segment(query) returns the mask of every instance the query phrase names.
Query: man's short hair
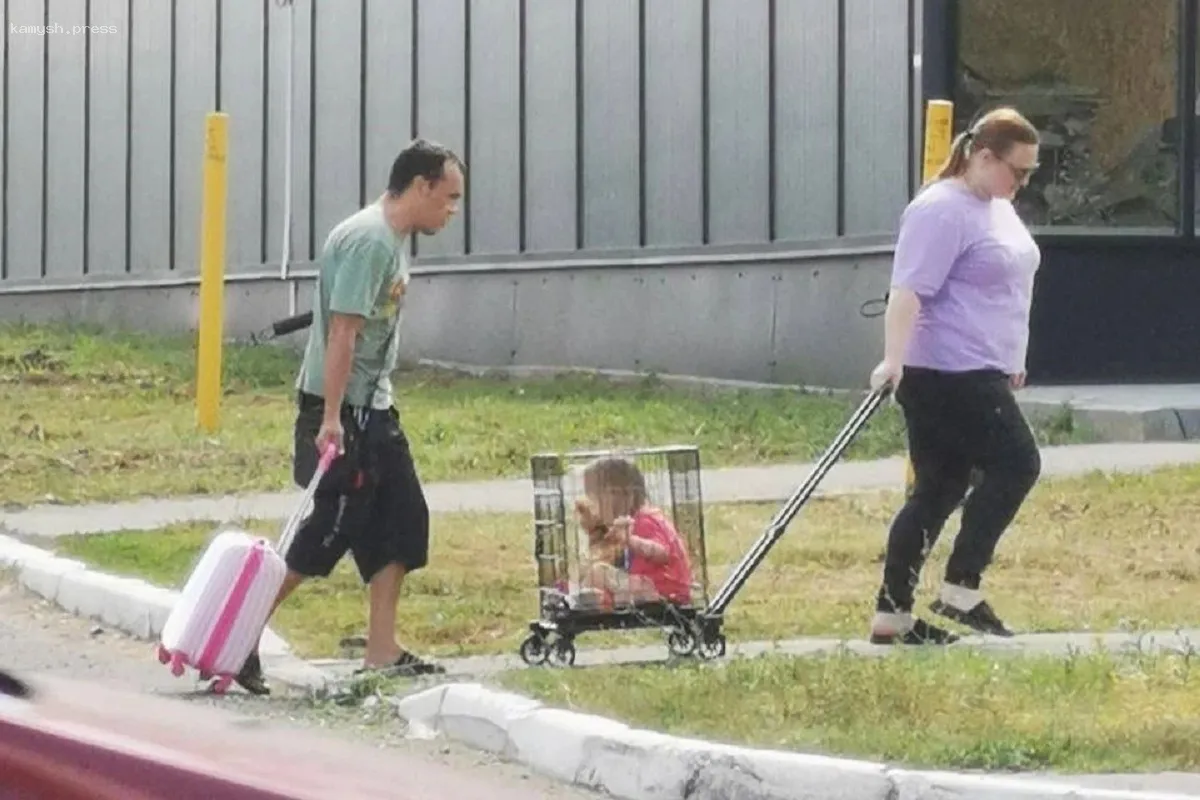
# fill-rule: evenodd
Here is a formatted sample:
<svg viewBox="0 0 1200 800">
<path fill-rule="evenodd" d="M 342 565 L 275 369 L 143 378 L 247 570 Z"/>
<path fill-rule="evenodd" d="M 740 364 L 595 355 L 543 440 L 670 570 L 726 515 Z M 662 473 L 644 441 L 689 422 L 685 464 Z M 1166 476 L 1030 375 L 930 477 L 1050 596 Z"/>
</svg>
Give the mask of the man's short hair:
<svg viewBox="0 0 1200 800">
<path fill-rule="evenodd" d="M 391 168 L 388 185 L 388 192 L 395 195 L 402 194 L 417 177 L 422 177 L 431 183 L 435 183 L 444 177 L 447 163 L 455 163 L 465 174 L 465 165 L 461 158 L 450 149 L 442 145 L 418 137 L 403 149 L 395 159 Z"/>
</svg>

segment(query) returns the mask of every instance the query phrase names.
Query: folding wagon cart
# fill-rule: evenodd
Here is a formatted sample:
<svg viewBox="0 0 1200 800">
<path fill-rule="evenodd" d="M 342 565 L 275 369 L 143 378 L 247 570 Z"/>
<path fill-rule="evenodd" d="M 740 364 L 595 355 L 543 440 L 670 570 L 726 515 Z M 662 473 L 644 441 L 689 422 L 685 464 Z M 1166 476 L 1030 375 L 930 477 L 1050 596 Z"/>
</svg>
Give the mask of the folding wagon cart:
<svg viewBox="0 0 1200 800">
<path fill-rule="evenodd" d="M 868 393 L 798 488 L 789 497 L 717 591 L 709 597 L 707 550 L 699 448 L 685 445 L 631 449 L 595 450 L 537 454 L 531 458 L 534 505 L 534 558 L 538 581 L 539 617 L 529 624 L 530 635 L 520 644 L 520 655 L 527 665 L 573 666 L 576 657 L 575 638 L 584 632 L 657 628 L 666 632 L 668 649 L 674 655 L 715 659 L 726 655 L 726 638 L 722 630 L 726 609 L 821 483 L 890 393 L 888 388 Z M 633 462 L 645 477 L 648 499 L 672 522 L 685 543 L 692 566 L 691 603 L 682 604 L 663 601 L 621 605 L 593 603 L 581 581 L 585 545 L 573 519 L 574 500 L 582 493 L 582 466 L 599 458 L 620 458 Z"/>
</svg>

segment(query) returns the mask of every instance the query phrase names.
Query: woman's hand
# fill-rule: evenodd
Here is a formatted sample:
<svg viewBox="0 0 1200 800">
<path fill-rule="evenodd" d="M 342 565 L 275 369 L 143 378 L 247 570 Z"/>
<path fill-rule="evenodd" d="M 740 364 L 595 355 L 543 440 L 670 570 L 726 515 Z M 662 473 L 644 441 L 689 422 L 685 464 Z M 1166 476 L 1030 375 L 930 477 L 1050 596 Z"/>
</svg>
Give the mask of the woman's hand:
<svg viewBox="0 0 1200 800">
<path fill-rule="evenodd" d="M 889 384 L 893 391 L 899 386 L 904 366 L 900 363 L 885 359 L 878 364 L 870 375 L 869 380 L 871 391 L 877 391 Z"/>
</svg>

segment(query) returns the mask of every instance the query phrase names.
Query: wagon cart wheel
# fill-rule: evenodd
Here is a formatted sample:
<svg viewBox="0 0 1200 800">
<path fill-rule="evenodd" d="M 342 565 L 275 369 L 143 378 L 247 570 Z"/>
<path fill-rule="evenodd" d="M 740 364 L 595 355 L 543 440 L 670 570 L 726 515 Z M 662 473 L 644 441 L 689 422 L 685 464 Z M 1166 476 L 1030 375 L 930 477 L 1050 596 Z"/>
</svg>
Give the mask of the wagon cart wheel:
<svg viewBox="0 0 1200 800">
<path fill-rule="evenodd" d="M 560 637 L 549 647 L 548 654 L 548 661 L 552 666 L 561 667 L 570 667 L 574 665 L 576 656 L 576 650 L 572 637 Z"/>
<path fill-rule="evenodd" d="M 668 648 L 671 654 L 680 657 L 688 657 L 693 655 L 696 651 L 698 643 L 697 638 L 689 629 L 684 628 L 670 631 L 667 640 Z"/>
<path fill-rule="evenodd" d="M 526 665 L 537 666 L 543 664 L 549 657 L 551 650 L 545 638 L 536 634 L 532 634 L 521 643 L 519 654 Z"/>
<path fill-rule="evenodd" d="M 726 637 L 722 634 L 717 634 L 711 638 L 706 638 L 700 645 L 700 654 L 702 658 L 709 659 L 716 659 L 726 656 Z"/>
</svg>

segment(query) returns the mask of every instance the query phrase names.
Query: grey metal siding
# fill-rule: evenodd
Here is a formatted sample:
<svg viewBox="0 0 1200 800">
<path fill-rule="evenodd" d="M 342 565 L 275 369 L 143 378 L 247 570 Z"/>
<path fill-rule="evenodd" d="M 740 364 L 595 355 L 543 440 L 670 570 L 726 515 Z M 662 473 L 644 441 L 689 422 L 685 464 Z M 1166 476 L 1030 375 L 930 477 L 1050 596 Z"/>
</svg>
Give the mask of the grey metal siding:
<svg viewBox="0 0 1200 800">
<path fill-rule="evenodd" d="M 362 46 L 362 21 L 357 4 L 339 8 L 317 3 L 314 54 L 315 66 L 315 105 L 319 112 L 312 120 L 314 125 L 312 195 L 311 219 L 318 249 L 331 229 L 360 206 Z"/>
<path fill-rule="evenodd" d="M 640 246 L 642 210 L 640 176 L 639 0 L 609 0 L 607 3 L 583 3 L 581 55 L 581 91 L 582 243 L 586 249 Z"/>
<path fill-rule="evenodd" d="M 775 78 L 775 231 L 778 238 L 784 240 L 831 238 L 837 236 L 838 158 L 838 11 L 836 3 L 785 2 L 778 2 L 776 13 Z"/>
<path fill-rule="evenodd" d="M 521 52 L 522 0 L 471 0 L 470 83 L 469 119 L 471 140 L 467 194 L 464 205 L 472 253 L 511 254 L 520 250 L 521 202 Z"/>
<path fill-rule="evenodd" d="M 263 183 L 264 89 L 265 83 L 264 56 L 267 34 L 264 3 L 250 0 L 221 3 L 220 26 L 220 110 L 229 114 L 227 267 L 229 271 L 246 271 L 258 269 L 263 260 Z"/>
<path fill-rule="evenodd" d="M 49 37 L 27 34 L 11 34 L 7 34 L 8 69 L 5 76 L 6 96 L 6 203 L 5 262 L 7 278 L 19 280 L 36 280 L 42 277 L 43 217 L 43 111 L 46 98 L 43 83 L 45 75 L 44 52 Z M 19 25 L 44 25 L 43 0 L 8 0 L 9 23 Z"/>
<path fill-rule="evenodd" d="M 709 122 L 708 174 L 710 242 L 719 243 L 761 243 L 769 240 L 770 135 L 769 130 L 769 33 L 768 0 L 710 0 L 709 47 Z"/>
<path fill-rule="evenodd" d="M 311 120 L 313 104 L 312 84 L 312 7 L 301 3 L 291 12 L 273 8 L 268 17 L 269 35 L 269 107 L 267 117 L 268 140 L 267 177 L 267 261 L 277 266 L 283 258 L 283 236 L 288 233 L 289 262 L 308 261 L 312 256 L 309 213 L 312 197 L 312 129 Z M 291 79 L 293 87 L 291 106 L 292 140 L 291 165 L 287 165 L 286 135 L 288 116 L 287 90 L 289 58 L 293 58 Z M 285 172 L 290 176 L 291 210 L 290 224 L 285 224 Z M 402 0 L 395 0 L 395 6 L 403 5 Z"/>
<path fill-rule="evenodd" d="M 899 2 L 881 3 L 876 0 L 844 0 L 846 5 L 844 34 L 846 46 L 845 83 L 845 131 L 846 234 L 877 234 L 893 230 L 898 209 L 902 208 L 908 193 L 908 134 L 909 126 L 907 4 Z"/>
<path fill-rule="evenodd" d="M 85 37 L 59 35 L 46 37 L 48 73 L 46 87 L 46 148 L 54 156 L 46 160 L 47 215 L 46 220 L 46 272 L 49 277 L 69 277 L 79 273 L 84 262 L 85 232 L 85 204 L 88 199 L 84 181 L 86 171 L 85 150 L 90 137 L 85 115 L 85 91 L 88 69 Z M 70 8 L 56 9 L 55 20 L 65 26 L 82 25 L 85 19 L 85 8 L 80 4 Z"/>
<path fill-rule="evenodd" d="M 414 134 L 447 143 L 469 161 L 463 211 L 446 232 L 418 241 L 419 264 L 437 269 L 415 337 L 451 356 L 509 363 L 564 363 L 721 372 L 728 376 L 797 375 L 815 358 L 836 372 L 837 358 L 809 342 L 818 321 L 838 329 L 835 317 L 854 313 L 879 276 L 882 256 L 873 250 L 870 282 L 860 282 L 851 253 L 865 235 L 886 241 L 908 196 L 914 99 L 910 94 L 909 3 L 865 0 L 365 0 L 280 6 L 271 0 L 94 0 L 88 5 L 8 0 L 6 24 L 113 25 L 113 32 L 80 37 L 6 34 L 5 124 L 0 133 L 0 294 L 74 281 L 152 281 L 194 276 L 198 268 L 204 119 L 215 108 L 230 113 L 228 260 L 230 273 L 276 273 L 288 234 L 291 269 L 309 270 L 332 226 L 383 191 L 394 155 Z M 846 275 L 820 277 L 799 265 L 773 267 L 779 250 L 832 246 L 846 249 L 819 263 Z M 648 308 L 677 306 L 666 331 L 638 328 Z M 606 302 L 632 294 L 644 299 L 614 326 Z M 712 319 L 736 320 L 737 333 L 711 341 Z M 289 122 L 293 138 L 292 165 L 283 163 Z M 290 180 L 291 218 L 285 222 L 285 178 Z M 645 263 L 630 272 L 619 265 L 637 258 Z M 528 270 L 531 263 L 558 265 L 545 272 Z M 471 318 L 471 341 L 458 329 Z"/>
<path fill-rule="evenodd" d="M 89 24 L 114 26 L 115 31 L 90 36 L 89 93 L 87 134 L 88 148 L 87 198 L 87 270 L 89 274 L 116 275 L 126 272 L 129 259 L 126 249 L 127 137 L 130 127 L 127 115 L 129 64 L 129 23 L 124 0 L 92 0 Z M 57 268 L 61 276 L 68 273 L 68 265 L 54 265 L 47 259 L 47 273 Z M 57 153 L 52 147 L 47 155 L 50 161 L 57 160 Z M 73 35 L 50 37 L 54 40 L 79 37 Z"/>
<path fill-rule="evenodd" d="M 525 140 L 525 249 L 531 251 L 571 251 L 577 247 L 577 174 L 578 148 L 576 118 L 576 4 L 559 0 L 526 0 L 524 136 Z"/>
<path fill-rule="evenodd" d="M 417 133 L 423 137 L 438 141 L 465 156 L 466 121 L 465 112 L 467 98 L 466 79 L 466 0 L 427 0 L 420 3 L 417 18 Z M 418 253 L 425 255 L 459 255 L 464 253 L 465 239 L 462 216 L 458 215 L 438 236 L 418 238 Z"/>
<path fill-rule="evenodd" d="M 385 192 L 392 162 L 402 146 L 411 138 L 413 89 L 410 81 L 406 80 L 411 70 L 412 14 L 413 0 L 368 0 L 366 38 L 364 132 L 364 189 L 367 202 Z"/>
<path fill-rule="evenodd" d="M 659 0 L 645 5 L 645 118 L 646 244 L 652 246 L 694 246 L 703 244 L 705 203 L 704 176 L 704 104 L 703 67 L 705 59 L 703 4 L 690 0 Z"/>
<path fill-rule="evenodd" d="M 173 138 L 174 142 L 173 253 L 172 268 L 177 271 L 195 273 L 199 271 L 202 177 L 205 115 L 216 108 L 216 4 L 210 0 L 176 0 L 175 45 Z"/>
<path fill-rule="evenodd" d="M 131 25 L 127 34 L 132 37 L 130 111 L 130 125 L 129 203 L 130 255 L 127 271 L 138 274 L 167 270 L 171 267 L 172 172 L 172 35 L 172 5 L 158 0 L 133 0 Z"/>
</svg>

